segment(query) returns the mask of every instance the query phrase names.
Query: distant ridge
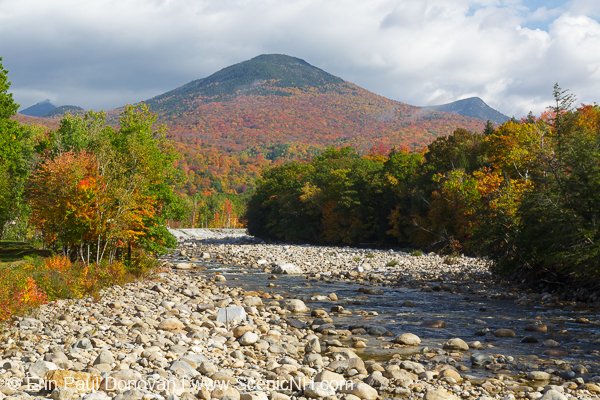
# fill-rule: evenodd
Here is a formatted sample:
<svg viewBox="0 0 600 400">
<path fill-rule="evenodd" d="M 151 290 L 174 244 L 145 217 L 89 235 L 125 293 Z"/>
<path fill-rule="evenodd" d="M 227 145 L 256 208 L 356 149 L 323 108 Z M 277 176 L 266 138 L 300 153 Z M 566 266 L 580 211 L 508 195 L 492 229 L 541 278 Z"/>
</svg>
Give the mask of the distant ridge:
<svg viewBox="0 0 600 400">
<path fill-rule="evenodd" d="M 502 124 L 506 122 L 511 118 L 488 106 L 481 98 L 477 97 L 469 98 L 460 100 L 446 104 L 434 106 L 427 106 L 425 108 L 476 118 L 486 121 L 487 120 L 497 124 Z"/>
<path fill-rule="evenodd" d="M 19 112 L 25 115 L 39 117 L 57 108 L 57 107 L 49 102 L 51 101 L 47 99 L 23 110 Z"/>
<path fill-rule="evenodd" d="M 62 117 L 65 113 L 69 112 L 72 114 L 76 114 L 83 115 L 86 111 L 82 108 L 77 106 L 67 105 L 63 105 L 65 106 L 60 106 L 55 108 L 49 112 L 46 113 L 42 115 L 42 117 L 47 118 L 52 118 L 58 116 L 58 117 Z"/>
</svg>

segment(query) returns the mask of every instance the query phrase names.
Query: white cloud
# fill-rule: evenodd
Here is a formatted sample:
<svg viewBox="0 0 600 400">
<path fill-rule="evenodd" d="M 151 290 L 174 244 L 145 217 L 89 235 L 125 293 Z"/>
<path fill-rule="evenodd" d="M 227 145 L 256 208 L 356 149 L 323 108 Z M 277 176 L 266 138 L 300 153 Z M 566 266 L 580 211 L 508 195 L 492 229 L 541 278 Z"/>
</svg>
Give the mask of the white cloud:
<svg viewBox="0 0 600 400">
<path fill-rule="evenodd" d="M 600 86 L 600 54 L 597 50 L 600 37 L 600 2 L 593 0 L 564 1 L 560 7 L 530 7 L 522 0 L 308 0 L 53 0 L 0 0 L 0 53 L 10 74 L 16 99 L 25 107 L 48 98 L 57 104 L 73 104 L 96 109 L 108 109 L 149 98 L 195 79 L 202 78 L 228 65 L 265 53 L 281 53 L 300 57 L 312 64 L 379 94 L 412 104 L 421 105 L 452 101 L 472 96 L 480 96 L 493 107 L 509 115 L 521 116 L 532 110 L 538 114 L 550 102 L 553 83 L 558 82 L 586 102 L 598 101 L 599 93 L 593 89 Z M 541 21 L 548 22 L 542 29 L 527 28 Z"/>
</svg>

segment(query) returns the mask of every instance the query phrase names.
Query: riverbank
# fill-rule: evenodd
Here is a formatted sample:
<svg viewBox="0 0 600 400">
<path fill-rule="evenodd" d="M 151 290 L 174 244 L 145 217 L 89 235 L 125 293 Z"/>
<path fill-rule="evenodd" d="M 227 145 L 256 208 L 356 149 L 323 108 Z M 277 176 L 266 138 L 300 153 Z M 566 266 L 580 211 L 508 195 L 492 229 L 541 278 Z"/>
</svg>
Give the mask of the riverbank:
<svg viewBox="0 0 600 400">
<path fill-rule="evenodd" d="M 162 264 L 169 269 L 148 280 L 105 289 L 100 300 L 59 301 L 41 307 L 33 318 L 19 318 L 15 325 L 2 332 L 1 391 L 7 398 L 100 399 L 134 400 L 149 399 L 294 400 L 317 398 L 350 400 L 398 397 L 429 400 L 448 399 L 533 399 L 598 398 L 600 365 L 597 351 L 546 346 L 525 357 L 515 357 L 498 351 L 498 340 L 510 340 L 510 326 L 486 333 L 478 340 L 456 338 L 440 321 L 424 321 L 392 336 L 365 302 L 359 312 L 347 304 L 355 300 L 341 292 L 326 292 L 305 298 L 274 290 L 288 280 L 301 287 L 307 285 L 328 287 L 330 281 L 348 285 L 360 297 L 382 299 L 381 293 L 408 284 L 418 296 L 438 296 L 448 302 L 466 295 L 504 296 L 514 302 L 518 296 L 492 286 L 485 261 L 463 258 L 450 265 L 436 256 L 415 257 L 396 252 L 307 246 L 271 245 L 243 235 L 211 237 L 206 233 L 203 239 L 186 239 Z M 264 283 L 259 291 L 244 288 L 254 271 Z M 277 268 L 291 272 L 291 264 L 302 269 L 302 275 L 273 275 Z M 599 322 L 591 320 L 587 336 L 593 340 Z M 528 335 L 543 338 L 542 321 Z M 350 316 L 364 320 L 362 326 L 347 326 Z M 58 386 L 84 382 L 74 389 L 53 388 L 51 382 Z M 435 331 L 438 344 L 424 346 Z M 383 350 L 387 356 L 373 357 L 369 351 Z M 219 265 L 244 265 L 227 270 Z M 218 387 L 215 382 L 228 382 Z"/>
<path fill-rule="evenodd" d="M 447 291 L 458 294 L 477 294 L 492 298 L 511 299 L 522 305 L 574 308 L 600 308 L 600 288 L 594 292 L 584 288 L 555 287 L 551 285 L 539 286 L 534 289 L 496 277 L 490 271 L 490 263 L 482 258 L 441 256 L 434 253 L 417 256 L 398 251 L 328 246 L 318 246 L 283 244 L 270 244 L 246 235 L 244 230 L 223 230 L 194 229 L 181 231 L 188 232 L 183 235 L 175 230 L 183 250 L 190 254 L 205 253 L 213 255 L 211 260 L 222 263 L 262 269 L 269 273 L 278 264 L 291 263 L 306 275 L 325 274 L 335 279 L 350 279 L 360 282 L 366 280 L 384 286 L 392 286 L 399 285 L 425 291 Z M 183 255 L 182 260 L 188 259 Z"/>
</svg>

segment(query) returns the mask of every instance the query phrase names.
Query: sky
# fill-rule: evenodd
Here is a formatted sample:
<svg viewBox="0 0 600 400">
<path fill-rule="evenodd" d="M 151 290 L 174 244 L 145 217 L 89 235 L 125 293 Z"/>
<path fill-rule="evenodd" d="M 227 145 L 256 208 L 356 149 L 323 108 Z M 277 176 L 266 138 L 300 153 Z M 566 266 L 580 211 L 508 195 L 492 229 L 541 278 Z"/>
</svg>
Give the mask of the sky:
<svg viewBox="0 0 600 400">
<path fill-rule="evenodd" d="M 86 109 L 107 110 L 148 99 L 196 79 L 203 78 L 227 66 L 264 54 L 284 54 L 300 58 L 315 66 L 380 95 L 414 105 L 436 105 L 476 96 L 505 115 L 520 117 L 532 111 L 537 115 L 551 105 L 553 85 L 557 83 L 577 97 L 578 103 L 592 104 L 600 101 L 600 0 L 136 0 L 0 0 L 0 57 L 12 83 L 11 92 L 23 109 L 46 99 L 57 105 L 76 105 Z"/>
</svg>

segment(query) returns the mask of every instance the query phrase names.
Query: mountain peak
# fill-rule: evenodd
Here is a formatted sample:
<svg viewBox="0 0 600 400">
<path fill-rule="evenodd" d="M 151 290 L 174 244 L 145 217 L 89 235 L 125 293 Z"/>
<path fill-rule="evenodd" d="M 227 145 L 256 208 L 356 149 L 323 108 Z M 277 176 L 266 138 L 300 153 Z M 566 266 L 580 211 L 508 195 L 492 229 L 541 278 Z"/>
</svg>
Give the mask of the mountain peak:
<svg viewBox="0 0 600 400">
<path fill-rule="evenodd" d="M 343 80 L 320 69 L 311 65 L 302 59 L 280 54 L 263 54 L 248 60 L 227 67 L 205 78 L 199 79 L 146 101 L 151 107 L 155 107 L 159 102 L 163 107 L 170 98 L 182 95 L 191 98 L 201 98 L 203 102 L 209 102 L 220 101 L 228 98 L 246 94 L 287 96 L 289 94 L 280 89 L 291 88 L 303 89 L 313 87 L 319 88 L 331 84 L 343 83 Z"/>
<path fill-rule="evenodd" d="M 509 117 L 488 106 L 480 97 L 471 97 L 446 104 L 434 106 L 427 106 L 427 108 L 445 112 L 457 114 L 470 117 L 478 118 L 484 120 L 489 120 L 497 124 L 502 124 L 509 120 Z"/>
<path fill-rule="evenodd" d="M 45 100 L 27 108 L 19 112 L 25 115 L 38 117 L 43 115 L 55 109 L 56 107 L 55 105 L 51 104 L 50 99 Z"/>
</svg>

